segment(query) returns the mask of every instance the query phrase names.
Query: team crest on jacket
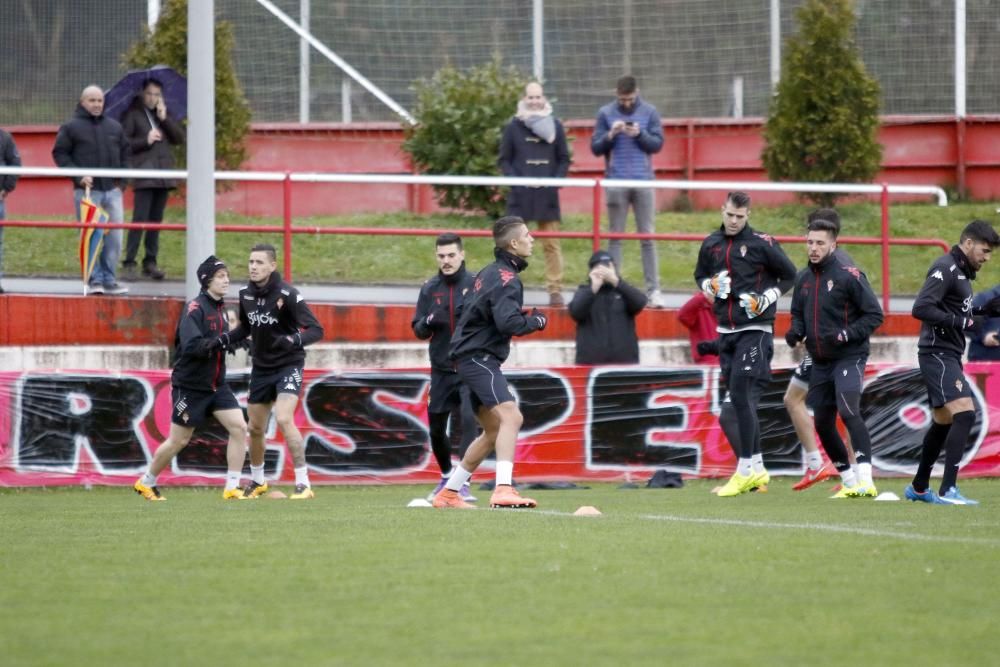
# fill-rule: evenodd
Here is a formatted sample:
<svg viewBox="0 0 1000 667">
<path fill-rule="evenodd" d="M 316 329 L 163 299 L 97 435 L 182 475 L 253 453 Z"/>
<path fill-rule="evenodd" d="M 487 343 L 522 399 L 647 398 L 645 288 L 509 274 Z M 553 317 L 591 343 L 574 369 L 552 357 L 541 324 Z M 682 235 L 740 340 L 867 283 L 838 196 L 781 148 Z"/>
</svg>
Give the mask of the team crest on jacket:
<svg viewBox="0 0 1000 667">
<path fill-rule="evenodd" d="M 745 257 L 747 253 L 747 247 L 745 244 L 740 246 L 740 253 L 741 257 Z"/>
<path fill-rule="evenodd" d="M 834 286 L 834 282 L 832 279 L 827 281 L 827 286 L 828 292 L 831 292 Z"/>
<path fill-rule="evenodd" d="M 505 286 L 516 276 L 513 272 L 504 269 L 500 269 L 499 273 L 503 285 Z"/>
</svg>

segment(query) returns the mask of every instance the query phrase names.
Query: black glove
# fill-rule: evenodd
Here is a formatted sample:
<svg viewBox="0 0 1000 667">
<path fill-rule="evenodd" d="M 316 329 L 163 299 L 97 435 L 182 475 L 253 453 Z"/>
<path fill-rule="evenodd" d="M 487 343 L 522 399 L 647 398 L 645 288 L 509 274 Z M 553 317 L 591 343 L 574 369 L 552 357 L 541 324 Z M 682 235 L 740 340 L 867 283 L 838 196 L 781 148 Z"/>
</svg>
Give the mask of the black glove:
<svg viewBox="0 0 1000 667">
<path fill-rule="evenodd" d="M 785 340 L 787 344 L 790 348 L 795 348 L 798 344 L 803 338 L 799 333 L 794 330 L 788 330 L 785 335 Z"/>
<path fill-rule="evenodd" d="M 235 355 L 239 350 L 245 350 L 249 351 L 250 347 L 250 338 L 245 338 L 240 341 L 235 343 L 230 343 L 226 346 L 226 350 L 227 354 L 231 355 Z"/>
<path fill-rule="evenodd" d="M 435 309 L 430 312 L 425 319 L 425 325 L 432 328 L 435 327 L 448 326 L 450 318 L 447 310 L 443 308 Z"/>
<path fill-rule="evenodd" d="M 698 342 L 696 346 L 697 353 L 701 356 L 712 355 L 718 356 L 720 351 L 719 349 L 720 345 L 719 339 L 714 339 L 716 340 Z"/>
<path fill-rule="evenodd" d="M 529 320 L 534 320 L 537 326 L 536 330 L 544 330 L 547 325 L 547 317 L 535 307 L 528 316 Z"/>
<path fill-rule="evenodd" d="M 294 336 L 290 335 L 282 336 L 274 340 L 270 348 L 275 351 L 292 351 L 298 347 L 297 341 L 298 337 L 298 333 Z"/>
<path fill-rule="evenodd" d="M 209 351 L 212 352 L 229 346 L 230 342 L 230 337 L 228 333 L 224 333 L 219 336 L 213 339 L 209 347 Z"/>
<path fill-rule="evenodd" d="M 849 342 L 849 333 L 844 329 L 828 332 L 822 337 L 823 343 L 830 347 L 837 347 L 845 345 Z"/>
<path fill-rule="evenodd" d="M 983 325 L 985 317 L 981 315 L 975 315 L 968 317 L 963 317 L 962 324 L 962 330 L 970 330 L 977 329 Z"/>
</svg>

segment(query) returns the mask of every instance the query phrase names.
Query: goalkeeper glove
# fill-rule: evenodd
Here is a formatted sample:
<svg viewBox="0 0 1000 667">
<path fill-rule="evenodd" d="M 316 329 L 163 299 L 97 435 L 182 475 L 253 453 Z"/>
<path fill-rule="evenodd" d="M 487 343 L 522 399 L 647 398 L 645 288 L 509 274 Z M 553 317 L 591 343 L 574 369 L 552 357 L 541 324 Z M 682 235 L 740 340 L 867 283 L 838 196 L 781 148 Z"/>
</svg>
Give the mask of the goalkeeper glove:
<svg viewBox="0 0 1000 667">
<path fill-rule="evenodd" d="M 707 295 L 714 298 L 725 299 L 729 296 L 731 289 L 731 279 L 726 269 L 713 276 L 702 281 L 701 288 Z"/>
<path fill-rule="evenodd" d="M 780 293 L 776 288 L 771 288 L 760 294 L 753 292 L 744 293 L 740 294 L 740 304 L 744 309 L 749 319 L 752 319 L 762 314 L 779 299 Z"/>
</svg>

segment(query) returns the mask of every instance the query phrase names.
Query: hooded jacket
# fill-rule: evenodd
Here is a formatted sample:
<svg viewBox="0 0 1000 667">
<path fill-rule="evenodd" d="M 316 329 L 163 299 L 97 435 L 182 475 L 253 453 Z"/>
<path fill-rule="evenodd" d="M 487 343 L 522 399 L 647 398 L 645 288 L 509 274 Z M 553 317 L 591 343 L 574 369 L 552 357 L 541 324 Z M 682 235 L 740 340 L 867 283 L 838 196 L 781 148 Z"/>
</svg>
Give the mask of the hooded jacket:
<svg viewBox="0 0 1000 667">
<path fill-rule="evenodd" d="M 471 293 L 466 300 L 456 329 L 452 336 L 450 357 L 455 360 L 480 353 L 489 353 L 503 363 L 509 355 L 511 337 L 525 335 L 539 329 L 537 319 L 522 313 L 523 299 L 523 286 L 517 274 L 529 266 L 524 259 L 500 248 L 494 248 L 496 261 L 480 271 L 475 279 Z"/>
<path fill-rule="evenodd" d="M 952 247 L 949 253 L 940 257 L 930 266 L 924 283 L 913 304 L 912 315 L 922 323 L 918 343 L 918 353 L 946 352 L 961 356 L 965 351 L 965 331 L 972 328 L 972 302 L 973 290 L 971 282 L 977 277 L 964 252 L 957 245 Z"/>
<path fill-rule="evenodd" d="M 806 347 L 815 362 L 820 363 L 869 353 L 869 338 L 883 321 L 883 313 L 877 298 L 863 273 L 855 267 L 844 263 L 832 253 L 818 264 L 811 264 L 799 273 L 794 289 L 791 308 L 791 328 L 799 340 L 805 338 Z"/>
<path fill-rule="evenodd" d="M 169 116 L 162 121 L 156 116 L 155 111 L 148 110 L 143 103 L 142 96 L 138 95 L 123 117 L 122 126 L 131 151 L 129 163 L 133 169 L 171 169 L 175 166 L 171 145 L 184 144 L 186 136 L 182 127 Z M 176 181 L 164 179 L 136 179 L 133 184 L 133 189 L 176 188 Z M 148 144 L 148 132 L 155 127 L 161 131 L 163 139 L 152 144 Z"/>
<path fill-rule="evenodd" d="M 92 116 L 82 105 L 78 104 L 72 118 L 59 129 L 52 152 L 53 159 L 58 166 L 65 168 L 95 168 L 118 169 L 127 167 L 128 147 L 122 127 L 117 121 L 104 115 Z M 103 191 L 123 186 L 123 180 L 104 177 L 94 178 L 93 189 Z M 81 177 L 75 176 L 71 178 L 76 188 L 82 188 Z"/>
<path fill-rule="evenodd" d="M 771 331 L 777 310 L 777 301 L 759 316 L 751 319 L 740 305 L 739 294 L 752 292 L 760 294 L 771 288 L 776 288 L 782 293 L 792 286 L 797 272 L 795 266 L 782 250 L 779 242 L 770 235 L 754 231 L 748 223 L 740 232 L 733 236 L 726 236 L 724 226 L 707 237 L 701 246 L 694 275 L 696 283 L 700 287 L 703 281 L 727 269 L 732 282 L 731 291 L 727 299 L 716 298 L 713 305 L 720 333 L 732 333 L 745 330 Z"/>
<path fill-rule="evenodd" d="M 251 282 L 239 291 L 239 312 L 240 326 L 231 336 L 231 343 L 238 343 L 249 335 L 252 339 L 251 352 L 254 369 L 273 371 L 288 367 L 304 365 L 305 355 L 304 346 L 322 339 L 324 331 L 298 290 L 282 280 L 279 273 L 275 270 L 262 288 Z M 290 337 L 291 341 L 281 340 Z"/>
<path fill-rule="evenodd" d="M 203 289 L 198 296 L 188 303 L 176 329 L 174 343 L 176 359 L 171 377 L 171 385 L 198 391 L 214 391 L 225 382 L 226 374 L 225 348 L 215 343 L 217 338 L 230 330 L 222 299 L 216 300 Z"/>
<path fill-rule="evenodd" d="M 577 324 L 576 337 L 576 364 L 634 364 L 639 362 L 639 350 L 635 322 L 635 318 L 647 304 L 647 297 L 643 292 L 619 277 L 618 286 L 611 286 L 605 282 L 595 294 L 589 281 L 578 287 L 568 307 L 571 316 Z M 595 259 L 607 255 L 602 251 L 595 254 L 590 263 L 591 268 L 596 264 Z"/>
<path fill-rule="evenodd" d="M 429 354 L 432 368 L 438 371 L 451 373 L 455 372 L 454 363 L 449 354 L 451 341 L 467 297 L 473 286 L 475 275 L 467 272 L 464 261 L 460 267 L 454 274 L 446 275 L 439 271 L 437 275 L 427 280 L 421 288 L 411 326 L 416 337 L 423 340 L 430 339 Z"/>
</svg>

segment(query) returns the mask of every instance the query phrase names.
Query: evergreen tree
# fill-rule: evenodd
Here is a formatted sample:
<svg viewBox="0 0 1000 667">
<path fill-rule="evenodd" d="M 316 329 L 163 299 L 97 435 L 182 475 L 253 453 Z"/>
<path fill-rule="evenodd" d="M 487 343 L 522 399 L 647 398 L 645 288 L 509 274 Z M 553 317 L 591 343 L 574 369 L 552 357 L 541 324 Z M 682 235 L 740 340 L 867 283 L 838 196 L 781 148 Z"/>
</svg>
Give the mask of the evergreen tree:
<svg viewBox="0 0 1000 667">
<path fill-rule="evenodd" d="M 247 158 L 245 139 L 250 129 L 251 111 L 235 73 L 232 55 L 234 40 L 232 27 L 227 21 L 215 20 L 215 94 L 216 162 L 221 169 L 237 170 Z M 124 56 L 124 63 L 128 69 L 140 69 L 159 64 L 168 65 L 183 75 L 187 76 L 187 43 L 188 39 L 187 20 L 188 0 L 167 0 L 164 4 L 154 32 L 146 28 L 142 38 L 131 46 Z M 179 149 L 180 164 L 186 164 L 184 147 Z"/>
<path fill-rule="evenodd" d="M 869 182 L 876 176 L 880 165 L 882 148 L 878 142 L 880 91 L 879 83 L 867 72 L 854 39 L 855 18 L 852 0 L 808 0 L 795 14 L 800 31 L 785 42 L 782 63 L 782 76 L 770 106 L 770 111 L 764 132 L 765 147 L 761 158 L 771 179 L 813 182 Z M 837 196 L 831 193 L 809 193 L 807 197 L 822 205 L 832 205 Z"/>
</svg>

